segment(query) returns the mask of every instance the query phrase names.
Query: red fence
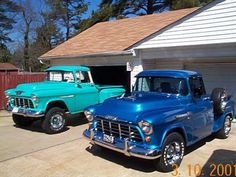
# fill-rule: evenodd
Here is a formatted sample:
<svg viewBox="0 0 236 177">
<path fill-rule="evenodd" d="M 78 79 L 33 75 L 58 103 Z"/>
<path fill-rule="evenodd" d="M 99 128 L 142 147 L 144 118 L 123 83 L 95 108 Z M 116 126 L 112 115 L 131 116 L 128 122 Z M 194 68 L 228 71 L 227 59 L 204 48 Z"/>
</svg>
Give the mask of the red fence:
<svg viewBox="0 0 236 177">
<path fill-rule="evenodd" d="M 35 82 L 39 82 L 44 80 L 45 76 L 44 72 L 39 74 L 21 74 L 7 75 L 9 74 L 4 75 L 0 75 L 0 109 L 4 109 L 6 105 L 7 100 L 6 100 L 5 96 L 4 91 L 11 88 L 15 88 L 18 84 L 24 83 Z"/>
</svg>

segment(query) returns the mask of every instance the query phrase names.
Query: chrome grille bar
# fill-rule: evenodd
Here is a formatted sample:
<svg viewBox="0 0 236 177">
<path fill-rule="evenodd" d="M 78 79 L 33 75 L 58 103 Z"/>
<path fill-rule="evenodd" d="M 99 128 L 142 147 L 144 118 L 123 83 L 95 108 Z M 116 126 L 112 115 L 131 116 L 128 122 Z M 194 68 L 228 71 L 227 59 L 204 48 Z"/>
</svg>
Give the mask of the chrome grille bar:
<svg viewBox="0 0 236 177">
<path fill-rule="evenodd" d="M 14 106 L 18 107 L 33 108 L 34 108 L 34 107 L 33 103 L 31 99 L 21 98 L 14 98 Z"/>
<path fill-rule="evenodd" d="M 129 124 L 123 123 L 107 120 L 103 118 L 97 118 L 97 131 L 101 131 L 103 133 L 123 139 L 127 138 L 134 141 L 140 142 L 144 141 L 143 140 L 137 128 L 136 127 Z"/>
</svg>

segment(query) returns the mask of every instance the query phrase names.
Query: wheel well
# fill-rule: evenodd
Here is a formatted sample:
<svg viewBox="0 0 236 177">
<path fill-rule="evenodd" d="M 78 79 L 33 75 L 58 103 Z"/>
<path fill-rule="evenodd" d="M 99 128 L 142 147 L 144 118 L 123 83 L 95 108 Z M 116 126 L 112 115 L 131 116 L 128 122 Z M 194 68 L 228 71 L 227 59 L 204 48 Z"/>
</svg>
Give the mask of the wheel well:
<svg viewBox="0 0 236 177">
<path fill-rule="evenodd" d="M 225 117 L 230 116 L 233 120 L 233 116 L 232 113 L 228 113 L 228 115 L 227 113 Z"/>
<path fill-rule="evenodd" d="M 170 134 L 174 132 L 175 132 L 179 133 L 183 138 L 186 146 L 186 141 L 187 143 L 184 131 L 182 128 L 175 128 L 173 129 L 172 129 L 169 131 L 167 133 L 165 137 L 165 138 Z"/>
<path fill-rule="evenodd" d="M 46 112 L 50 109 L 54 107 L 58 107 L 64 109 L 66 113 L 68 110 L 68 109 L 66 105 L 63 101 L 52 101 L 54 102 L 50 102 L 47 106 Z"/>
</svg>

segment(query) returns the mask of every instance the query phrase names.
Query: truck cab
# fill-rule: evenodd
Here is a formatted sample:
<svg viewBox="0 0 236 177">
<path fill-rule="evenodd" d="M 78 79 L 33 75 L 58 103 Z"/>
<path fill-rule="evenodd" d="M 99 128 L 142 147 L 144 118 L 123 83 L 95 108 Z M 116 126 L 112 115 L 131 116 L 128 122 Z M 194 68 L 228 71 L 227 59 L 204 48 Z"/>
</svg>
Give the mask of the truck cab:
<svg viewBox="0 0 236 177">
<path fill-rule="evenodd" d="M 4 91 L 8 100 L 8 110 L 12 112 L 13 121 L 20 126 L 30 126 L 35 120 L 40 119 L 42 120 L 42 128 L 48 133 L 56 133 L 62 131 L 66 125 L 66 115 L 71 114 L 77 114 L 83 112 L 84 108 L 90 105 L 101 103 L 108 98 L 122 95 L 125 91 L 123 86 L 112 86 L 108 85 L 106 86 L 96 85 L 93 81 L 92 76 L 88 67 L 80 66 L 54 66 L 47 69 L 45 81 L 37 83 L 20 84 L 16 88 Z"/>
<path fill-rule="evenodd" d="M 150 70 L 141 72 L 136 76 L 137 80 L 132 94 L 121 97 L 108 99 L 102 104 L 91 106 L 85 109 L 85 114 L 90 122 L 89 128 L 84 131 L 84 136 L 94 144 L 120 152 L 128 156 L 133 156 L 146 159 L 154 160 L 156 167 L 162 171 L 172 171 L 174 165 L 179 166 L 183 158 L 186 147 L 187 147 L 216 132 L 222 138 L 228 138 L 231 128 L 231 122 L 234 116 L 234 103 L 227 94 L 225 89 L 219 88 L 214 89 L 210 95 L 206 94 L 204 83 L 201 74 L 193 71 L 179 70 Z"/>
</svg>

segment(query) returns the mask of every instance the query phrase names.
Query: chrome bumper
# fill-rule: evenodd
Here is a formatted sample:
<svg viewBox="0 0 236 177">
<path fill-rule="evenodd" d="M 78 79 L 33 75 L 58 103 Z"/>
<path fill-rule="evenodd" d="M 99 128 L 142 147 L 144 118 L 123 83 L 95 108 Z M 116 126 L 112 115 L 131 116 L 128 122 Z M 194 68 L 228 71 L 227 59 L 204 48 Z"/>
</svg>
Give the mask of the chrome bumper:
<svg viewBox="0 0 236 177">
<path fill-rule="evenodd" d="M 43 115 L 45 114 L 41 111 L 37 111 L 25 108 L 19 107 L 15 107 L 13 108 L 8 105 L 7 107 L 7 111 L 13 112 L 11 113 L 14 114 L 20 115 L 26 117 L 32 117 L 37 118 L 45 116 Z"/>
<path fill-rule="evenodd" d="M 127 156 L 132 156 L 144 159 L 150 159 L 148 160 L 155 159 L 156 159 L 160 157 L 160 151 L 155 149 L 150 149 L 146 148 L 138 147 L 134 145 L 130 145 L 130 143 L 128 139 L 125 139 L 123 143 L 116 143 L 112 144 L 104 142 L 101 137 L 97 137 L 95 134 L 95 132 L 92 128 L 91 130 L 85 130 L 83 134 L 86 139 L 90 139 L 88 140 L 92 143 L 90 144 L 94 144 L 113 150 L 122 153 Z"/>
</svg>

